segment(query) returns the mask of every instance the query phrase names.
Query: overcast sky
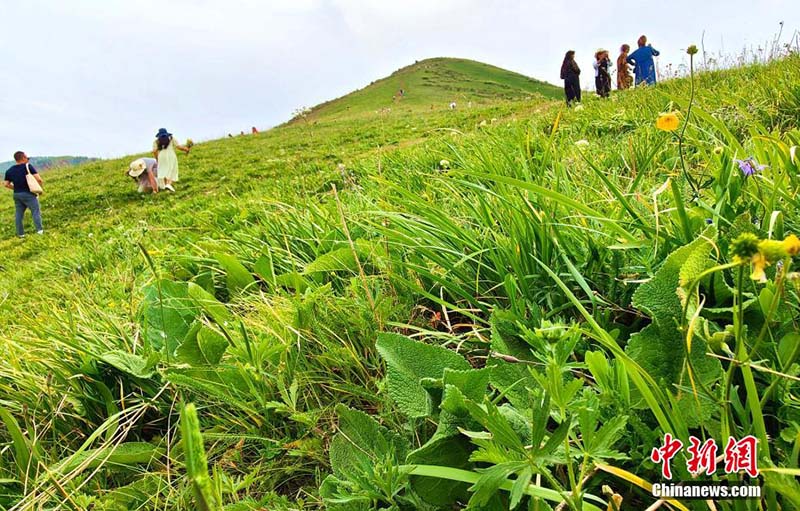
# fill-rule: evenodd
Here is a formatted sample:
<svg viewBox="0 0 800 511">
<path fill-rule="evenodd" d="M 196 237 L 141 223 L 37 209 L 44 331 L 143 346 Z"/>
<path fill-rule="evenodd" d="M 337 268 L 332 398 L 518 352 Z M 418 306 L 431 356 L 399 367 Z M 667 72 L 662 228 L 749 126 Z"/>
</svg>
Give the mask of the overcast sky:
<svg viewBox="0 0 800 511">
<path fill-rule="evenodd" d="M 206 140 L 258 126 L 261 130 L 289 119 L 293 110 L 346 94 L 419 59 L 444 55 L 479 60 L 561 85 L 558 74 L 565 50 L 576 49 L 584 87 L 592 81 L 591 60 L 594 49 L 606 46 L 614 57 L 621 42 L 633 45 L 642 32 L 661 53 L 660 64 L 681 63 L 687 44 L 698 43 L 704 30 L 706 50 L 734 55 L 764 45 L 778 34 L 780 20 L 785 22 L 782 40 L 787 43 L 800 24 L 800 0 L 705 0 L 599 2 L 595 1 L 403 0 L 0 0 L 0 52 L 4 78 L 0 87 L 0 161 L 9 159 L 18 148 L 32 155 L 80 155 L 108 157 L 148 151 L 157 128 L 166 127 L 180 139 Z"/>
</svg>

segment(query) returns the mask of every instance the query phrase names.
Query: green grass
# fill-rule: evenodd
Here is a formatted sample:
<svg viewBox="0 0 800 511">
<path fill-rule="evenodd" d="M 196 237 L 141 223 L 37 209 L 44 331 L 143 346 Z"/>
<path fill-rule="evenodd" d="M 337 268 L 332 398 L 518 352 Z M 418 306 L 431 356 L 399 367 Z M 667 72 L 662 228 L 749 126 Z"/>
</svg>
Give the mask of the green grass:
<svg viewBox="0 0 800 511">
<path fill-rule="evenodd" d="M 470 105 L 483 107 L 501 100 L 536 100 L 560 98 L 563 92 L 559 87 L 500 68 L 471 60 L 448 58 L 435 58 L 419 61 L 397 71 L 388 77 L 376 81 L 364 88 L 339 98 L 314 107 L 308 115 L 308 120 L 354 117 L 389 109 L 401 110 L 404 114 L 445 110 L 453 100 L 463 109 Z M 398 96 L 401 88 L 406 93 L 402 96 Z"/>
<path fill-rule="evenodd" d="M 385 509 L 522 508 L 605 509 L 604 484 L 624 497 L 624 508 L 645 509 L 656 501 L 631 476 L 658 483 L 661 469 L 648 459 L 666 431 L 688 443 L 689 434 L 723 443 L 728 435 L 758 437 L 763 501 L 719 501 L 716 509 L 792 509 L 800 505 L 797 482 L 800 416 L 796 403 L 798 294 L 793 271 L 796 262 L 780 248 L 767 269 L 767 284 L 750 281 L 750 261 L 733 259 L 731 244 L 743 232 L 777 240 L 798 231 L 798 165 L 789 148 L 800 143 L 800 60 L 792 55 L 771 64 L 698 75 L 696 101 L 682 143 L 686 172 L 703 186 L 695 199 L 685 179 L 676 134 L 655 130 L 658 113 L 677 109 L 686 123 L 688 79 L 614 95 L 609 102 L 588 98 L 580 110 L 502 90 L 525 90 L 525 79 L 493 72 L 483 81 L 488 65 L 446 59 L 420 62 L 358 93 L 317 108 L 310 116 L 264 133 L 198 144 L 180 163 L 178 193 L 139 196 L 123 172 L 132 157 L 48 172 L 42 204 L 46 236 L 14 239 L 10 198 L 0 204 L 0 218 L 5 218 L 0 277 L 0 509 Z M 445 109 L 454 89 L 473 87 L 473 108 Z M 751 155 L 769 168 L 746 180 L 733 161 Z M 406 88 L 405 108 L 379 106 L 399 86 Z M 438 85 L 421 83 L 431 63 L 436 63 Z M 683 459 L 673 460 L 677 480 L 689 480 Z M 680 501 L 688 509 L 708 509 L 701 501 Z M 719 466 L 714 481 L 732 480 Z M 431 97 L 446 103 L 430 111 Z M 425 102 L 412 99 L 423 86 Z"/>
</svg>

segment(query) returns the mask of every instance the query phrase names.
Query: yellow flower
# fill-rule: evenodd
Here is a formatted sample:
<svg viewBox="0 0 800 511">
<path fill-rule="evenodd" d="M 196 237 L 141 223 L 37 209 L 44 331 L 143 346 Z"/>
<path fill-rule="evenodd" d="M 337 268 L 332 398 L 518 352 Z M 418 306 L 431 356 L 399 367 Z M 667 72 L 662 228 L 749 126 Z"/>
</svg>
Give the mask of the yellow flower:
<svg viewBox="0 0 800 511">
<path fill-rule="evenodd" d="M 660 114 L 656 122 L 656 127 L 661 130 L 666 131 L 673 131 L 677 129 L 679 125 L 679 120 L 676 114 L 672 112 Z"/>
<path fill-rule="evenodd" d="M 758 246 L 760 254 L 765 258 L 768 263 L 772 263 L 781 260 L 787 256 L 786 244 L 782 241 L 774 240 L 763 240 L 759 242 Z"/>
<path fill-rule="evenodd" d="M 795 234 L 791 234 L 783 240 L 783 244 L 786 251 L 788 255 L 793 256 L 800 254 L 800 240 Z"/>
<path fill-rule="evenodd" d="M 753 264 L 753 271 L 751 275 L 751 279 L 762 283 L 767 281 L 766 276 L 764 269 L 769 264 L 763 254 L 759 253 L 754 255 L 751 260 Z"/>
</svg>

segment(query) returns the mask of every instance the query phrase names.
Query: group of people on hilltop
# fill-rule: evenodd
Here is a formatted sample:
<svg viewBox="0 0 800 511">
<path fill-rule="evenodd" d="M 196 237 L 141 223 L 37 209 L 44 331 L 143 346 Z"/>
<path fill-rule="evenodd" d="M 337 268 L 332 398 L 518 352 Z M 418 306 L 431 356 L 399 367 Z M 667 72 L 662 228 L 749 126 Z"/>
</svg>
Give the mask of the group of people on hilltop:
<svg viewBox="0 0 800 511">
<path fill-rule="evenodd" d="M 191 145 L 184 146 L 176 142 L 174 136 L 164 128 L 160 128 L 156 134 L 152 151 L 153 157 L 139 158 L 130 163 L 127 173 L 138 185 L 138 193 L 156 193 L 160 190 L 175 191 L 174 184 L 179 180 L 178 169 L 178 162 L 176 150 L 182 151 L 189 155 Z"/>
<path fill-rule="evenodd" d="M 629 54 L 630 48 L 629 44 L 623 44 L 620 49 L 620 53 L 617 59 L 617 89 L 622 90 L 629 88 L 634 82 L 629 66 L 633 66 L 636 86 L 656 84 L 656 72 L 654 58 L 660 53 L 647 43 L 647 37 L 643 35 L 637 40 L 638 48 L 634 52 Z M 575 51 L 571 50 L 566 53 L 561 69 L 561 78 L 564 82 L 564 86 L 567 105 L 581 101 L 580 74 L 580 68 L 575 59 Z M 595 85 L 596 93 L 601 97 L 606 97 L 610 95 L 612 81 L 610 71 L 613 66 L 607 49 L 598 49 L 594 56 Z"/>
</svg>

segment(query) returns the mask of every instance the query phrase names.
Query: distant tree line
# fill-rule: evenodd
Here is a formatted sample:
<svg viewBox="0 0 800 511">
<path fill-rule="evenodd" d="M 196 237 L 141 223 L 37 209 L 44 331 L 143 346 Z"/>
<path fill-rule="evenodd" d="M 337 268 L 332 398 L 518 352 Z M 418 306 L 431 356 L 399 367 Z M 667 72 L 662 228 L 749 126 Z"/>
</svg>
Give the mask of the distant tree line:
<svg viewBox="0 0 800 511">
<path fill-rule="evenodd" d="M 30 163 L 38 170 L 45 170 L 53 168 L 71 166 L 97 160 L 99 158 L 93 158 L 81 156 L 39 156 L 37 157 L 30 157 Z M 0 162 L 0 169 L 4 170 L 14 165 L 14 161 Z"/>
</svg>

